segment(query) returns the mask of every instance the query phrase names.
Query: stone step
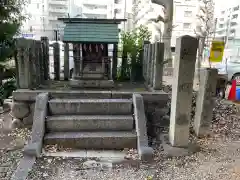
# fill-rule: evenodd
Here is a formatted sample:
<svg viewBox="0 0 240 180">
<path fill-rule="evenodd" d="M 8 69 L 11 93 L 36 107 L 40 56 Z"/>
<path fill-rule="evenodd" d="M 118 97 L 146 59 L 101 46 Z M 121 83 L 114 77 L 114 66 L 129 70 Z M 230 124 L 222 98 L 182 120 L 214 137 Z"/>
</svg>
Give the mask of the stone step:
<svg viewBox="0 0 240 180">
<path fill-rule="evenodd" d="M 46 121 L 46 127 L 48 131 L 53 132 L 67 132 L 88 131 L 100 131 L 104 130 L 113 131 L 125 131 L 132 130 L 133 128 L 133 116 L 129 115 L 108 115 L 110 116 L 104 115 L 70 115 L 68 116 L 64 115 L 61 115 L 57 116 L 49 116 Z"/>
<path fill-rule="evenodd" d="M 53 99 L 49 101 L 49 108 L 51 115 L 131 115 L 132 113 L 132 100 L 126 99 Z"/>
<path fill-rule="evenodd" d="M 114 132 L 59 132 L 49 133 L 45 135 L 44 140 L 44 144 L 47 145 L 58 145 L 67 148 L 88 149 L 107 149 L 105 150 L 113 149 L 111 150 L 117 149 L 132 148 L 136 148 L 137 146 L 137 138 L 136 133 L 131 131 L 127 131 L 123 132 L 116 131 Z"/>
<path fill-rule="evenodd" d="M 75 79 L 71 79 L 69 82 L 69 86 L 73 88 L 94 88 L 109 89 L 114 88 L 114 84 L 113 80 L 109 80 L 99 79 L 94 80 L 78 79 L 80 80 Z"/>
</svg>

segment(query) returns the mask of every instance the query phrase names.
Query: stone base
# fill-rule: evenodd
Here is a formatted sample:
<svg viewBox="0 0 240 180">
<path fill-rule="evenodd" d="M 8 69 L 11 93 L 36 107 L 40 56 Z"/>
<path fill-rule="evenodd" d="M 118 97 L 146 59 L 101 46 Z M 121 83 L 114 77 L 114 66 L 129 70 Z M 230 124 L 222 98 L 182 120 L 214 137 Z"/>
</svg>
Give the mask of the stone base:
<svg viewBox="0 0 240 180">
<path fill-rule="evenodd" d="M 161 141 L 163 150 L 163 154 L 169 158 L 173 157 L 177 157 L 188 156 L 200 151 L 200 147 L 196 144 L 192 143 L 188 143 L 190 144 L 186 147 L 181 148 L 179 147 L 175 147 L 171 146 L 171 145 L 168 140 L 168 136 L 167 134 L 163 134 L 161 137 Z"/>
<path fill-rule="evenodd" d="M 71 79 L 69 83 L 70 87 L 77 88 L 112 88 L 114 87 L 114 83 L 113 80 L 81 80 Z"/>
</svg>

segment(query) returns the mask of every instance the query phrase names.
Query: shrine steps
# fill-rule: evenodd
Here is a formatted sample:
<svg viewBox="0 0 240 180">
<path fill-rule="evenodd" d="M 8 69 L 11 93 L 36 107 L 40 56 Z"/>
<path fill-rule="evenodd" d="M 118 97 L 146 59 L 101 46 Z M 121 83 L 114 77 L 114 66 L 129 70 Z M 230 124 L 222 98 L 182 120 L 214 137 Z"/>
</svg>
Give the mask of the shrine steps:
<svg viewBox="0 0 240 180">
<path fill-rule="evenodd" d="M 56 144 L 66 148 L 87 149 L 94 149 L 117 150 L 127 148 L 137 148 L 137 137 L 134 122 L 132 107 L 133 104 L 132 99 L 68 99 L 62 98 L 60 99 L 52 99 L 48 101 L 49 111 L 49 115 L 45 121 L 46 133 L 44 139 L 44 145 L 54 145 Z"/>
</svg>

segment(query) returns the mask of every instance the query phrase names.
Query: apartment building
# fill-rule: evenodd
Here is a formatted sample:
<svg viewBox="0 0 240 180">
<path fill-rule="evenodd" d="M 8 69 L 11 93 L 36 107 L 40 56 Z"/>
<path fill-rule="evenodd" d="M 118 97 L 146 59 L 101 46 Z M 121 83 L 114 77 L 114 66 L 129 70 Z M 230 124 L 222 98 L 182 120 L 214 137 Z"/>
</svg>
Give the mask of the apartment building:
<svg viewBox="0 0 240 180">
<path fill-rule="evenodd" d="M 41 36 L 45 36 L 49 37 L 50 41 L 55 39 L 55 30 L 60 31 L 61 31 L 63 27 L 63 23 L 57 20 L 58 18 L 63 17 L 67 17 L 69 10 L 70 0 L 28 0 L 28 4 L 25 8 L 25 14 L 26 14 L 28 18 L 27 19 L 23 25 L 21 31 L 22 36 L 28 38 L 40 39 Z"/>
<path fill-rule="evenodd" d="M 226 44 L 225 45 L 225 57 L 232 58 L 240 58 L 240 3 L 236 4 L 234 4 L 224 9 L 222 9 L 217 13 L 216 18 L 216 28 L 215 36 L 216 38 L 224 40 Z"/>
<path fill-rule="evenodd" d="M 177 38 L 183 35 L 190 35 L 195 36 L 196 23 L 197 15 L 199 8 L 198 0 L 174 0 L 174 4 L 173 25 L 173 29 L 171 45 L 173 47 L 175 47 Z M 164 9 L 162 6 L 158 5 L 152 3 L 151 0 L 134 0 L 133 6 L 134 18 L 134 22 L 135 26 L 144 25 L 148 26 L 149 29 L 152 33 L 152 41 L 158 41 L 161 39 L 163 30 L 164 30 L 164 24 L 162 23 L 155 23 L 151 20 L 159 16 L 164 16 Z"/>
</svg>

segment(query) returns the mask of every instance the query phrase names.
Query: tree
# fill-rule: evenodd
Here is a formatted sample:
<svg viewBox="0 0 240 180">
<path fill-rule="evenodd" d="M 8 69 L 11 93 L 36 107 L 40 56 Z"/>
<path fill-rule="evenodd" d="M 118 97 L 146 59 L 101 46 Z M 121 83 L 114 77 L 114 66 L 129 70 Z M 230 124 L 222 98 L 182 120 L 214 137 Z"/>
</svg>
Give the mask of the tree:
<svg viewBox="0 0 240 180">
<path fill-rule="evenodd" d="M 23 14 L 22 13 L 23 8 L 25 4 L 24 0 L 2 0 L 0 3 L 0 53 L 0 62 L 6 61 L 9 58 L 13 56 L 14 48 L 14 36 L 17 34 L 22 23 L 25 18 Z"/>
<path fill-rule="evenodd" d="M 150 32 L 149 32 L 147 27 L 141 25 L 137 28 L 133 29 L 132 31 L 126 32 L 122 32 L 121 34 L 122 54 L 122 61 L 120 77 L 121 80 L 125 80 L 131 78 L 134 80 L 138 71 L 137 69 L 140 68 L 141 70 L 142 60 L 141 53 L 143 49 L 143 46 L 145 41 L 149 41 L 150 37 Z"/>
<path fill-rule="evenodd" d="M 197 16 L 199 20 L 199 24 L 197 27 L 195 32 L 199 39 L 198 56 L 197 61 L 198 73 L 198 77 L 200 83 L 200 74 L 201 62 L 203 58 L 203 54 L 206 47 L 209 46 L 209 37 L 213 34 L 215 29 L 214 12 L 214 5 L 213 0 L 199 0 L 200 2 L 200 10 L 198 15 Z M 209 64 L 210 66 L 210 62 L 209 60 Z"/>
</svg>

